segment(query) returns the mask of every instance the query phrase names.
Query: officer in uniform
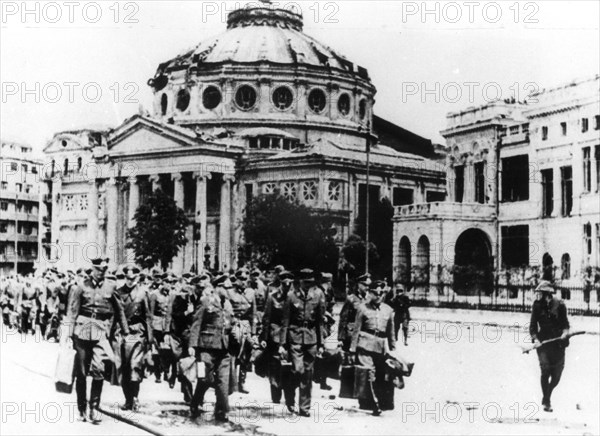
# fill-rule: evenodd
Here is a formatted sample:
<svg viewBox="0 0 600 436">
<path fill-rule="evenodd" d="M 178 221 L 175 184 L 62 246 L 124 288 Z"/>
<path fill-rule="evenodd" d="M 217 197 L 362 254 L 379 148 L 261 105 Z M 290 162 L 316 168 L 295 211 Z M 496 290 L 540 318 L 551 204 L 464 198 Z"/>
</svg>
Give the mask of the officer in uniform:
<svg viewBox="0 0 600 436">
<path fill-rule="evenodd" d="M 395 336 L 397 341 L 400 327 L 402 327 L 404 345 L 407 346 L 408 330 L 410 319 L 410 310 L 409 310 L 411 302 L 409 297 L 406 293 L 403 285 L 399 284 L 396 287 L 396 294 L 394 295 L 390 293 L 390 298 L 387 299 L 387 304 L 393 307 L 394 313 Z"/>
<path fill-rule="evenodd" d="M 567 310 L 564 302 L 555 297 L 556 291 L 549 281 L 542 280 L 535 291 L 540 293 L 538 299 L 533 303 L 530 322 L 530 335 L 534 343 L 538 343 L 555 338 L 564 339 L 543 345 L 537 349 L 538 357 L 541 371 L 542 403 L 543 409 L 548 412 L 552 412 L 551 397 L 553 391 L 560 381 L 565 362 L 565 348 L 569 345 L 568 338 L 570 326 L 567 315 Z"/>
<path fill-rule="evenodd" d="M 75 364 L 77 401 L 81 420 L 85 420 L 87 403 L 86 396 L 86 378 L 89 372 L 93 379 L 91 389 L 89 418 L 92 423 L 96 424 L 101 421 L 97 408 L 99 407 L 103 385 L 105 368 L 104 361 L 115 359 L 108 338 L 114 316 L 119 324 L 123 335 L 127 336 L 129 331 L 122 304 L 117 292 L 115 284 L 105 279 L 108 259 L 92 259 L 93 267 L 90 276 L 72 290 L 69 300 L 69 310 L 61 337 L 61 342 L 65 342 L 68 336 L 67 329 L 72 330 L 73 345 L 76 352 Z"/>
<path fill-rule="evenodd" d="M 201 297 L 201 302 L 193 317 L 193 321 L 190 331 L 188 355 L 196 357 L 197 362 L 202 362 L 205 367 L 205 377 L 199 378 L 190 403 L 190 413 L 192 418 L 197 417 L 199 413 L 198 409 L 202 402 L 206 391 L 211 385 L 215 387 L 216 400 L 214 416 L 216 421 L 227 421 L 227 415 L 229 411 L 229 385 L 231 358 L 229 351 L 229 337 L 235 322 L 234 312 L 231 304 L 224 294 L 208 293 Z"/>
<path fill-rule="evenodd" d="M 152 322 L 151 327 L 153 331 L 153 336 L 156 342 L 156 349 L 152 356 L 153 358 L 153 366 L 156 383 L 161 383 L 161 375 L 164 374 L 165 380 L 168 380 L 169 368 L 169 362 L 165 362 L 161 361 L 158 348 L 163 344 L 165 333 L 167 330 L 167 313 L 169 309 L 169 296 L 170 288 L 166 283 L 161 285 L 158 281 L 162 274 L 155 273 L 154 278 L 155 281 L 153 285 L 154 289 L 150 292 L 150 312 L 152 316 Z"/>
<path fill-rule="evenodd" d="M 376 281 L 371 284 L 369 291 L 370 299 L 359 307 L 356 317 L 350 352 L 352 354 L 357 354 L 357 361 L 360 366 L 368 368 L 369 375 L 367 379 L 370 396 L 362 399 L 372 400 L 373 406 L 373 415 L 377 416 L 381 414 L 379 393 L 377 387 L 385 382 L 386 365 L 385 360 L 388 353 L 395 350 L 395 339 L 394 318 L 393 308 L 382 302 L 385 294 L 384 289 L 386 285 L 384 281 Z"/>
<path fill-rule="evenodd" d="M 359 307 L 365 302 L 366 293 L 371 283 L 370 274 L 365 274 L 358 277 L 356 281 L 356 292 L 352 294 L 348 295 L 339 315 L 338 336 L 339 345 L 344 352 L 348 352 L 351 344 L 352 337 L 353 337 L 355 317 Z"/>
<path fill-rule="evenodd" d="M 276 403 L 280 403 L 283 389 L 281 375 L 281 361 L 278 348 L 282 345 L 281 340 L 281 330 L 283 314 L 283 307 L 293 283 L 294 277 L 292 273 L 287 271 L 282 271 L 279 275 L 280 284 L 277 290 L 267 298 L 264 315 L 262 321 L 262 328 L 260 336 L 262 347 L 268 355 L 268 374 L 269 378 L 272 402 Z M 286 404 L 293 406 L 294 402 L 293 396 L 290 400 L 286 399 Z M 289 390 L 284 392 L 288 394 Z"/>
<path fill-rule="evenodd" d="M 137 411 L 139 407 L 139 394 L 140 384 L 143 378 L 144 366 L 144 356 L 148 345 L 153 343 L 152 319 L 147 292 L 136 283 L 140 269 L 134 266 L 126 266 L 122 272 L 125 284 L 117 290 L 118 294 L 122 302 L 125 315 L 129 328 L 129 335 L 126 341 L 120 344 L 118 356 L 120 361 L 119 370 L 120 381 L 125 398 L 125 403 L 121 409 Z"/>
<path fill-rule="evenodd" d="M 233 334 L 236 341 L 235 348 L 239 346 L 239 350 L 234 350 L 236 357 L 235 364 L 239 367 L 238 372 L 238 391 L 245 394 L 249 393 L 245 388 L 246 375 L 251 364 L 250 361 L 254 340 L 256 333 L 256 308 L 255 291 L 251 288 L 247 287 L 248 275 L 244 270 L 239 270 L 236 274 L 233 288 L 224 288 L 224 295 L 230 302 L 233 308 L 234 314 L 237 321 Z"/>
<path fill-rule="evenodd" d="M 280 339 L 280 355 L 285 355 L 286 351 L 284 344 L 286 344 L 292 365 L 292 375 L 293 381 L 284 388 L 289 391 L 286 395 L 287 408 L 290 412 L 294 412 L 295 389 L 299 385 L 299 416 L 309 417 L 310 415 L 313 369 L 316 356 L 323 353 L 323 319 L 325 312 L 325 298 L 320 288 L 315 286 L 314 273 L 311 269 L 303 269 L 300 273 L 299 286 L 288 293 L 283 309 L 282 323 Z"/>
</svg>

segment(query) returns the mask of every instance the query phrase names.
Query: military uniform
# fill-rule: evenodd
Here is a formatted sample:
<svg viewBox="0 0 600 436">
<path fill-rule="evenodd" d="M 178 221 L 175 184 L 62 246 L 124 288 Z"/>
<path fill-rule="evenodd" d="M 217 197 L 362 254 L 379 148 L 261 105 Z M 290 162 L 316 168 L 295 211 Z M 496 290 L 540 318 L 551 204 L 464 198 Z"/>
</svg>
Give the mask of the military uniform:
<svg viewBox="0 0 600 436">
<path fill-rule="evenodd" d="M 129 332 L 122 304 L 117 292 L 115 284 L 107 279 L 99 282 L 92 277 L 88 277 L 83 283 L 72 290 L 69 301 L 69 309 L 67 319 L 72 329 L 74 347 L 76 351 L 76 360 L 75 364 L 77 400 L 80 413 L 85 414 L 86 406 L 86 377 L 89 373 L 93 379 L 90 400 L 90 418 L 95 421 L 95 411 L 99 405 L 102 390 L 105 368 L 104 361 L 115 359 L 108 338 L 114 317 L 121 328 L 122 333 L 126 336 Z"/>
<path fill-rule="evenodd" d="M 357 294 L 350 294 L 347 298 L 342 308 L 339 316 L 338 335 L 338 341 L 341 342 L 343 351 L 349 351 L 355 328 L 355 319 L 359 308 L 365 301 L 364 296 Z"/>
<path fill-rule="evenodd" d="M 409 310 L 411 302 L 409 296 L 403 293 L 398 293 L 387 303 L 393 308 L 394 312 L 395 338 L 398 340 L 398 334 L 401 326 L 402 327 L 404 344 L 407 345 L 408 331 L 408 327 L 410 319 L 410 310 Z"/>
<path fill-rule="evenodd" d="M 129 334 L 126 339 L 119 347 L 117 367 L 118 371 L 117 376 L 122 387 L 125 398 L 124 410 L 136 409 L 140 386 L 143 377 L 144 367 L 144 358 L 147 346 L 153 342 L 153 334 L 151 326 L 152 321 L 147 292 L 136 285 L 130 287 L 126 284 L 117 290 L 122 303 L 129 330 Z"/>
<path fill-rule="evenodd" d="M 169 310 L 169 288 L 166 286 L 160 286 L 153 290 L 150 295 L 150 311 L 152 318 L 152 322 L 151 327 L 153 331 L 153 335 L 159 349 L 163 343 L 165 333 L 167 330 L 167 314 Z M 166 361 L 161 361 L 158 348 L 153 355 L 153 362 L 155 378 L 157 383 L 161 382 L 161 376 L 164 372 L 166 378 L 169 371 L 169 367 L 170 363 Z"/>
<path fill-rule="evenodd" d="M 204 362 L 206 374 L 205 379 L 199 379 L 191 401 L 191 413 L 194 418 L 198 413 L 198 406 L 203 402 L 204 394 L 210 386 L 214 386 L 216 395 L 215 416 L 216 420 L 226 420 L 229 409 L 229 388 L 231 357 L 229 353 L 229 336 L 236 321 L 231 303 L 225 298 L 214 293 L 202 297 L 198 308 L 193 317 L 193 322 L 190 330 L 189 347 L 194 350 L 197 362 Z"/>
<path fill-rule="evenodd" d="M 236 343 L 232 345 L 232 350 L 236 358 L 235 363 L 239 367 L 238 376 L 238 391 L 246 393 L 244 385 L 247 372 L 250 368 L 250 361 L 253 344 L 251 338 L 256 335 L 256 308 L 255 291 L 251 288 L 243 288 L 239 287 L 227 289 L 223 289 L 222 294 L 231 304 L 237 322 L 233 334 Z"/>
<path fill-rule="evenodd" d="M 359 399 L 363 408 L 372 408 L 375 414 L 381 413 L 382 403 L 384 399 L 391 390 L 393 396 L 393 386 L 386 382 L 386 354 L 395 349 L 394 311 L 388 304 L 369 301 L 359 307 L 356 317 L 350 352 L 357 353 L 357 363 L 368 370 L 367 389 L 361 389 L 365 393 Z M 386 398 L 386 402 L 390 401 Z"/>
<path fill-rule="evenodd" d="M 546 340 L 560 337 L 569 330 L 570 326 L 568 319 L 566 306 L 562 300 L 552 297 L 550 301 L 543 297 L 533 303 L 530 322 L 530 336 L 535 340 L 542 342 Z M 564 368 L 565 360 L 565 349 L 569 344 L 567 340 L 552 342 L 537 348 L 537 352 L 541 371 L 541 384 L 543 396 L 542 403 L 546 411 L 552 411 L 550 403 L 552 392 L 559 382 Z M 553 287 L 548 283 L 544 281 L 538 286 L 537 291 L 555 293 Z"/>
<path fill-rule="evenodd" d="M 299 407 L 301 416 L 310 416 L 313 368 L 317 352 L 323 348 L 322 330 L 323 326 L 323 318 L 325 311 L 325 298 L 320 288 L 312 285 L 312 281 L 289 292 L 283 307 L 282 324 L 280 339 L 280 344 L 287 344 L 292 367 L 292 374 L 293 382 L 284 388 L 290 390 L 286 394 L 286 401 L 293 401 L 295 397 L 295 389 L 299 384 Z M 307 272 L 303 269 L 302 276 L 311 276 L 313 272 Z M 288 402 L 287 405 L 290 409 L 294 405 Z"/>
<path fill-rule="evenodd" d="M 268 353 L 268 372 L 271 394 L 271 398 L 274 403 L 280 403 L 283 390 L 283 381 L 281 377 L 281 357 L 279 354 L 279 348 L 282 344 L 281 339 L 281 330 L 283 319 L 283 307 L 287 299 L 287 291 L 280 287 L 277 291 L 268 297 L 265 306 L 265 310 L 262 321 L 262 328 L 260 336 L 260 340 L 266 344 L 265 352 Z M 293 405 L 293 397 L 285 402 Z M 286 390 L 287 395 L 290 390 Z"/>
</svg>

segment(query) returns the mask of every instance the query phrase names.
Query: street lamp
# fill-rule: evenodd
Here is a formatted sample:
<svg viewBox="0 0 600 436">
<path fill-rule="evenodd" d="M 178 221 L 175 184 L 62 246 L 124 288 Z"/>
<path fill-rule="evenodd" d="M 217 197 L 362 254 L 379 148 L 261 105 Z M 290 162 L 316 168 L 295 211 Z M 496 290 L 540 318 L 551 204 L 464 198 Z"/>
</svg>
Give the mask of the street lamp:
<svg viewBox="0 0 600 436">
<path fill-rule="evenodd" d="M 369 246 L 370 234 L 369 230 L 370 214 L 370 153 L 371 149 L 370 136 L 370 122 L 367 122 L 365 137 L 366 153 L 367 160 L 366 161 L 366 206 L 365 219 L 366 223 L 365 236 L 365 273 L 369 273 Z M 359 128 L 359 133 L 363 129 L 361 125 Z"/>
</svg>

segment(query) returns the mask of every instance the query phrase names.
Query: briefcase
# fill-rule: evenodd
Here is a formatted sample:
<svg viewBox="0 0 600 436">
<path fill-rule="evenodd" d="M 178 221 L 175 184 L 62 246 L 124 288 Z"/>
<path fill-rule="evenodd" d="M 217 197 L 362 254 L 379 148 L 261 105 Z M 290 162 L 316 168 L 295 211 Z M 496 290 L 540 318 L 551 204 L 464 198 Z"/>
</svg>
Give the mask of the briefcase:
<svg viewBox="0 0 600 436">
<path fill-rule="evenodd" d="M 69 394 L 72 393 L 73 387 L 76 351 L 74 349 L 60 346 L 55 372 L 55 388 L 57 392 L 65 393 Z"/>
<path fill-rule="evenodd" d="M 357 398 L 355 395 L 354 383 L 355 383 L 355 372 L 356 367 L 353 365 L 342 365 L 340 375 L 340 389 L 339 398 Z"/>
</svg>

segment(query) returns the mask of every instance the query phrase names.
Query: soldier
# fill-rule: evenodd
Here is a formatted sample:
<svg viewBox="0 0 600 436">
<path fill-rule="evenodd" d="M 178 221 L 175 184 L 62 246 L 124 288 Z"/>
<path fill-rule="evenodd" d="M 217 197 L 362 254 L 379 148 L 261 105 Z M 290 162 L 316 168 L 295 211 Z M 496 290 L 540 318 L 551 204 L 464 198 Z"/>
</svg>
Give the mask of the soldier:
<svg viewBox="0 0 600 436">
<path fill-rule="evenodd" d="M 388 298 L 387 304 L 393 308 L 394 312 L 395 338 L 398 340 L 399 329 L 402 327 L 404 345 L 407 347 L 408 329 L 410 318 L 410 310 L 409 310 L 411 302 L 409 296 L 406 294 L 405 289 L 401 284 L 396 284 L 396 295 L 390 294 L 390 298 Z"/>
<path fill-rule="evenodd" d="M 199 378 L 190 403 L 190 416 L 195 419 L 199 413 L 199 407 L 203 402 L 205 392 L 211 386 L 215 387 L 216 400 L 214 416 L 216 421 L 227 421 L 227 415 L 229 411 L 229 385 L 231 358 L 229 351 L 229 337 L 233 326 L 236 321 L 231 303 L 226 299 L 224 294 L 208 293 L 201 297 L 200 305 L 194 315 L 190 333 L 188 354 L 204 364 L 205 370 L 205 377 Z"/>
<path fill-rule="evenodd" d="M 261 278 L 262 272 L 258 268 L 254 268 L 250 274 L 250 278 L 249 287 L 254 290 L 256 305 L 256 320 L 257 330 L 256 334 L 259 335 L 262 327 L 262 318 L 265 308 L 266 301 L 268 296 L 268 289 L 264 282 Z"/>
<path fill-rule="evenodd" d="M 236 341 L 235 348 L 239 347 L 239 352 L 237 349 L 235 363 L 238 368 L 238 391 L 245 394 L 249 393 L 245 388 L 246 375 L 251 365 L 250 361 L 252 349 L 255 342 L 256 328 L 256 308 L 255 291 L 247 287 L 248 275 L 244 270 L 238 270 L 235 277 L 235 282 L 233 287 L 228 289 L 224 288 L 224 295 L 231 303 L 237 323 L 233 333 Z"/>
<path fill-rule="evenodd" d="M 159 278 L 163 275 L 155 272 L 153 289 L 150 294 L 150 312 L 152 316 L 152 322 L 151 326 L 156 344 L 156 349 L 153 353 L 153 366 L 156 383 L 161 383 L 161 377 L 163 373 L 165 380 L 168 380 L 169 368 L 169 362 L 162 361 L 159 354 L 159 349 L 163 343 L 165 334 L 168 329 L 166 320 L 169 307 L 169 296 L 170 288 L 167 283 L 160 283 Z"/>
<path fill-rule="evenodd" d="M 281 340 L 281 331 L 283 312 L 283 306 L 287 298 L 288 293 L 292 286 L 294 278 L 293 274 L 287 271 L 283 271 L 279 274 L 280 286 L 276 291 L 267 298 L 264 315 L 262 320 L 261 341 L 261 346 L 269 356 L 268 371 L 272 403 L 280 403 L 283 389 L 281 375 L 281 357 L 279 354 L 279 347 L 282 345 Z M 286 404 L 293 406 L 294 402 L 293 396 L 290 400 L 286 398 Z M 288 394 L 289 390 L 284 392 Z"/>
<path fill-rule="evenodd" d="M 348 296 L 341 310 L 339 318 L 338 335 L 339 346 L 341 347 L 344 352 L 348 352 L 350 347 L 354 329 L 354 325 L 356 314 L 360 305 L 364 303 L 367 290 L 371 283 L 370 274 L 365 274 L 357 277 L 356 292 Z"/>
<path fill-rule="evenodd" d="M 378 416 L 383 412 L 380 407 L 381 397 L 379 386 L 385 383 L 386 365 L 385 360 L 388 353 L 395 350 L 395 343 L 394 314 L 392 308 L 386 304 L 382 303 L 385 293 L 384 289 L 386 285 L 384 281 L 374 281 L 369 288 L 370 299 L 359 307 L 355 320 L 355 324 L 350 351 L 351 355 L 357 354 L 357 362 L 363 367 L 368 368 L 368 397 L 359 399 L 373 404 L 373 415 Z"/>
<path fill-rule="evenodd" d="M 143 378 L 144 366 L 144 357 L 147 346 L 153 342 L 152 318 L 149 306 L 148 296 L 145 290 L 137 285 L 139 270 L 136 266 L 127 266 L 123 269 L 124 285 L 118 289 L 118 295 L 122 302 L 125 316 L 129 329 L 127 340 L 120 344 L 118 356 L 120 361 L 119 373 L 121 385 L 125 398 L 125 403 L 121 410 L 128 410 L 139 411 L 139 394 L 140 384 Z"/>
<path fill-rule="evenodd" d="M 280 339 L 280 355 L 285 355 L 286 351 L 284 344 L 286 344 L 292 365 L 292 382 L 284 388 L 290 390 L 286 395 L 287 408 L 293 414 L 294 410 L 295 389 L 299 385 L 299 416 L 310 417 L 313 368 L 317 354 L 321 355 L 323 351 L 323 340 L 322 336 L 323 318 L 325 311 L 325 299 L 323 293 L 319 287 L 315 286 L 314 273 L 311 269 L 303 269 L 300 273 L 299 287 L 288 293 L 283 309 L 282 325 Z"/>
<path fill-rule="evenodd" d="M 324 294 L 326 306 L 326 311 L 324 317 L 324 328 L 323 337 L 326 339 L 332 335 L 333 327 L 335 323 L 335 320 L 333 316 L 333 310 L 335 303 L 335 296 L 332 284 L 333 276 L 331 273 L 321 273 L 321 280 L 319 286 Z M 319 379 L 314 381 L 320 384 L 320 390 L 332 390 L 331 386 L 327 384 L 327 378 L 326 371 L 321 371 Z"/>
<path fill-rule="evenodd" d="M 567 310 L 563 301 L 555 298 L 556 289 L 548 281 L 542 280 L 535 290 L 540 293 L 538 299 L 533 303 L 530 324 L 530 335 L 535 344 L 554 338 L 561 338 L 562 340 L 546 344 L 537 349 L 541 372 L 542 404 L 544 411 L 552 412 L 551 397 L 553 391 L 560 381 L 565 361 L 565 348 L 569 345 L 568 336 L 570 327 L 567 315 Z"/>
<path fill-rule="evenodd" d="M 19 283 L 17 297 L 17 311 L 20 315 L 20 325 L 18 331 L 21 333 L 27 334 L 31 330 L 33 335 L 35 333 L 35 326 L 36 310 L 37 306 L 36 301 L 37 297 L 36 290 L 31 284 L 30 280 L 26 279 Z"/>
<path fill-rule="evenodd" d="M 115 284 L 105 279 L 108 259 L 92 259 L 93 268 L 90 275 L 82 284 L 75 287 L 70 295 L 68 316 L 61 335 L 61 344 L 65 343 L 68 336 L 67 332 L 72 333 L 73 345 L 76 352 L 75 366 L 77 399 L 80 420 L 86 421 L 86 409 L 87 405 L 86 394 L 87 383 L 86 378 L 89 372 L 93 379 L 91 389 L 89 405 L 89 418 L 92 423 L 97 424 L 101 421 L 98 410 L 102 392 L 105 368 L 104 361 L 114 359 L 113 353 L 108 339 L 114 316 L 119 324 L 123 335 L 127 336 L 129 332 L 122 305 L 116 289 Z"/>
</svg>

